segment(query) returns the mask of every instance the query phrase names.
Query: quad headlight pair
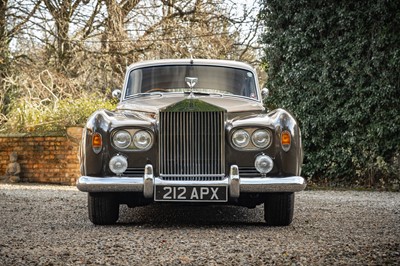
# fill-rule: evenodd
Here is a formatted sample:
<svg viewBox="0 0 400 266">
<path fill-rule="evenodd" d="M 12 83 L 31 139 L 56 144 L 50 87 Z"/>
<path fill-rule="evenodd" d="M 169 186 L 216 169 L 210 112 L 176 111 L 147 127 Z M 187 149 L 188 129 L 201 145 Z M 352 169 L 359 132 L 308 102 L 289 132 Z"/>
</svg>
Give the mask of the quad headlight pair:
<svg viewBox="0 0 400 266">
<path fill-rule="evenodd" d="M 115 148 L 119 149 L 142 150 L 147 150 L 152 146 L 153 142 L 153 137 L 151 133 L 146 130 L 139 129 L 135 130 L 134 129 L 130 130 L 119 130 L 115 132 L 112 136 L 112 142 Z"/>
<path fill-rule="evenodd" d="M 236 129 L 231 136 L 232 144 L 237 148 L 250 150 L 263 149 L 267 148 L 272 142 L 272 134 L 270 130 L 266 129 Z"/>
</svg>

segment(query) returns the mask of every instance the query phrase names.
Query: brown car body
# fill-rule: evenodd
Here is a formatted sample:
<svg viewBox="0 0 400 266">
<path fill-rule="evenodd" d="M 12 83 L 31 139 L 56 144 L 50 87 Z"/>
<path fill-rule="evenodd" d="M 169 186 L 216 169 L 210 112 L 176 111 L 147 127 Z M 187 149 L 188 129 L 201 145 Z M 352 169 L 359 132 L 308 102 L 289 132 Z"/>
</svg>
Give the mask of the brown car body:
<svg viewBox="0 0 400 266">
<path fill-rule="evenodd" d="M 304 178 L 300 177 L 303 158 L 300 130 L 296 121 L 289 112 L 279 109 L 268 112 L 263 105 L 263 98 L 254 68 L 240 62 L 221 60 L 182 59 L 149 61 L 131 65 L 127 70 L 123 90 L 116 93 L 121 99 L 115 111 L 98 110 L 89 118 L 83 133 L 80 152 L 81 176 L 77 182 L 78 189 L 88 193 L 89 218 L 95 224 L 114 224 L 119 218 L 119 204 L 127 204 L 129 208 L 158 202 L 181 203 L 228 204 L 252 207 L 264 203 L 266 225 L 287 225 L 292 222 L 294 205 L 294 193 L 303 190 L 306 185 Z"/>
</svg>

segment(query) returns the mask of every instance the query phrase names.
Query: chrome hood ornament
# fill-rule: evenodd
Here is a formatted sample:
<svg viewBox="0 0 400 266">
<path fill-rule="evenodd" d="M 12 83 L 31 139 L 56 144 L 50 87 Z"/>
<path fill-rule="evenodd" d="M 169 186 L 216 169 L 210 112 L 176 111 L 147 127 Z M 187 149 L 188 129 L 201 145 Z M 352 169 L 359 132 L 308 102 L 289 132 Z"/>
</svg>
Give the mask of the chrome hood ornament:
<svg viewBox="0 0 400 266">
<path fill-rule="evenodd" d="M 189 87 L 191 91 L 190 92 L 189 98 L 193 98 L 194 96 L 193 92 L 193 88 L 196 84 L 198 82 L 198 78 L 196 77 L 185 77 L 185 81 Z"/>
</svg>

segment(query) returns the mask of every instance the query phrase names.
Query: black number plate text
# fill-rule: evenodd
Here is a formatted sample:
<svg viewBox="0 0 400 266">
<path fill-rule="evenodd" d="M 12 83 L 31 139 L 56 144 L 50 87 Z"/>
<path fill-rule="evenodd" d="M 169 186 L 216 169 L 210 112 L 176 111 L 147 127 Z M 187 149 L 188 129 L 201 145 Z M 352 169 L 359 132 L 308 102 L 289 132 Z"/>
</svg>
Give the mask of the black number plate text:
<svg viewBox="0 0 400 266">
<path fill-rule="evenodd" d="M 169 186 L 157 185 L 155 191 L 155 201 L 180 201 L 203 202 L 227 202 L 227 186 Z"/>
</svg>

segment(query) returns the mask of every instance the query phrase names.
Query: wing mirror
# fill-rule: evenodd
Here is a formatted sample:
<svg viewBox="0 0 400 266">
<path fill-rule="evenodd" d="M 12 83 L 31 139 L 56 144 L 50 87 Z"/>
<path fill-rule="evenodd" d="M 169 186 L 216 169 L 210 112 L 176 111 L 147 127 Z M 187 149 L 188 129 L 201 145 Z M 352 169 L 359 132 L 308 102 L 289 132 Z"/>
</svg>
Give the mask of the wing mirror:
<svg viewBox="0 0 400 266">
<path fill-rule="evenodd" d="M 269 89 L 265 88 L 264 87 L 261 91 L 262 98 L 265 99 L 269 96 Z"/>
<path fill-rule="evenodd" d="M 112 97 L 115 98 L 120 99 L 122 94 L 121 90 L 119 89 L 117 89 L 112 92 Z"/>
</svg>

